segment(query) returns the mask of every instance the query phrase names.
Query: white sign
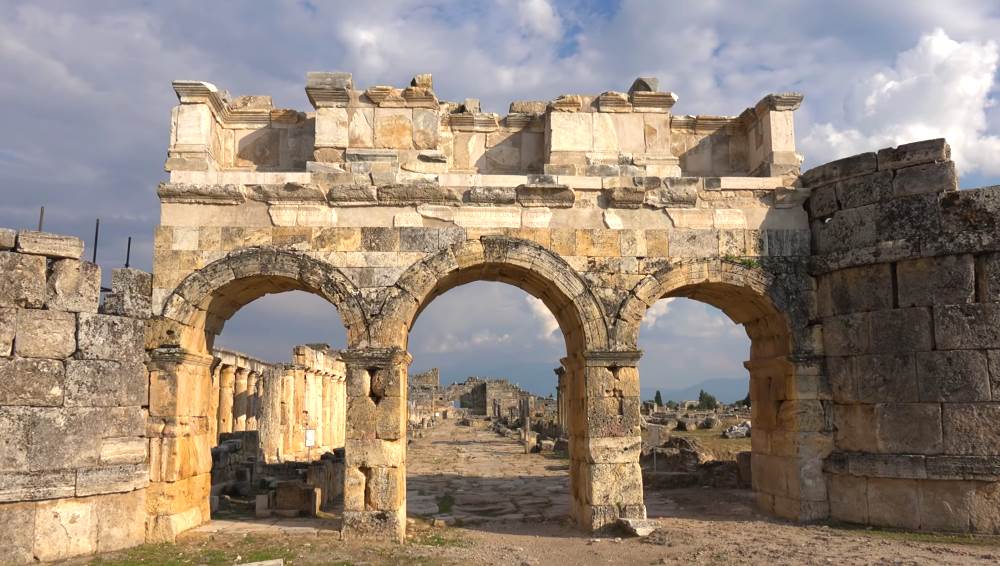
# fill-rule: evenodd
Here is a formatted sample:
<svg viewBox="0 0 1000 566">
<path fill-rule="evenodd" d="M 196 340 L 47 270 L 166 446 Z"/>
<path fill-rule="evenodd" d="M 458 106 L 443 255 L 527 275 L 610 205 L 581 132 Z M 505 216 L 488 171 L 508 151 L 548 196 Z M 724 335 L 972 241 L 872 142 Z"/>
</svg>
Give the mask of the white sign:
<svg viewBox="0 0 1000 566">
<path fill-rule="evenodd" d="M 308 449 L 315 446 L 315 429 L 305 429 L 305 445 Z"/>
</svg>

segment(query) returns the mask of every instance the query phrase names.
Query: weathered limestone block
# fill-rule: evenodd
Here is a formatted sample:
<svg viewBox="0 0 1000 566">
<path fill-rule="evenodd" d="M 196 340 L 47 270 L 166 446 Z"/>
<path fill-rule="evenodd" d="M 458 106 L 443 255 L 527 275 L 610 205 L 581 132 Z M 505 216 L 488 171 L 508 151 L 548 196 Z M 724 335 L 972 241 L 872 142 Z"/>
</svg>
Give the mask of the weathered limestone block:
<svg viewBox="0 0 1000 566">
<path fill-rule="evenodd" d="M 550 131 L 549 140 L 549 152 L 564 151 L 581 151 L 588 152 L 594 149 L 594 141 L 593 120 L 590 113 L 564 112 L 552 112 L 547 115 L 548 127 Z"/>
<path fill-rule="evenodd" d="M 64 259 L 53 262 L 48 280 L 46 305 L 48 309 L 72 312 L 97 312 L 100 293 L 101 272 L 98 266 L 91 263 L 73 259 Z"/>
<path fill-rule="evenodd" d="M 440 120 L 436 109 L 415 108 L 413 111 L 413 146 L 418 149 L 436 149 L 438 146 L 438 129 Z"/>
<path fill-rule="evenodd" d="M 402 467 L 386 467 L 380 466 L 369 469 L 365 486 L 365 508 L 369 510 L 382 511 L 396 511 L 403 505 L 405 498 L 405 473 Z"/>
<path fill-rule="evenodd" d="M 563 185 L 544 185 L 540 184 L 535 186 L 529 185 L 521 185 L 516 188 L 517 201 L 521 206 L 528 207 L 571 208 L 575 201 L 575 194 L 573 190 Z"/>
<path fill-rule="evenodd" d="M 0 359 L 0 405 L 49 406 L 54 407 L 63 405 L 64 384 L 65 376 L 63 362 L 58 360 L 22 358 Z"/>
<path fill-rule="evenodd" d="M 137 436 L 134 437 L 106 438 L 102 440 L 100 456 L 100 465 L 135 464 L 146 462 L 147 458 L 148 440 L 144 437 Z"/>
<path fill-rule="evenodd" d="M 836 444 L 839 449 L 847 451 L 865 451 L 872 452 L 877 450 L 875 409 L 873 405 L 845 405 L 835 404 L 834 409 L 834 423 Z"/>
<path fill-rule="evenodd" d="M 917 259 L 899 262 L 897 266 L 899 306 L 921 306 L 937 304 L 959 304 L 972 302 L 975 294 L 975 269 L 974 260 L 971 255 L 954 255 Z"/>
<path fill-rule="evenodd" d="M 372 205 L 377 203 L 377 188 L 373 185 L 344 184 L 342 185 L 338 184 L 330 188 L 327 194 L 327 200 L 333 206 L 363 206 Z"/>
<path fill-rule="evenodd" d="M 131 360 L 123 362 L 99 360 L 66 360 L 65 405 L 86 407 L 119 406 L 138 406 L 146 404 L 148 397 L 148 378 L 144 365 L 139 361 Z"/>
<path fill-rule="evenodd" d="M 900 479 L 869 478 L 867 491 L 868 499 L 869 522 L 874 525 L 885 526 L 893 526 L 917 530 L 920 526 L 919 519 L 919 495 L 916 480 Z"/>
<path fill-rule="evenodd" d="M 1000 403 L 943 403 L 944 453 L 951 454 L 986 455 L 1000 455 L 1000 430 L 994 425 L 1000 418 Z"/>
<path fill-rule="evenodd" d="M 0 411 L 0 472 L 24 472 L 28 470 L 28 461 L 30 422 L 30 409 L 7 406 L 1 406 Z"/>
<path fill-rule="evenodd" d="M 990 381 L 986 354 L 980 351 L 968 350 L 920 352 L 916 355 L 916 365 L 921 401 L 940 402 L 969 402 L 990 400 Z"/>
<path fill-rule="evenodd" d="M 1000 188 L 993 186 L 978 189 L 946 192 L 939 195 L 926 195 L 935 199 L 940 213 L 940 229 L 960 241 L 970 242 L 974 250 L 983 247 L 980 238 L 985 237 L 987 242 L 995 242 L 995 236 L 1000 228 L 999 212 L 1000 208 Z"/>
<path fill-rule="evenodd" d="M 342 536 L 353 539 L 364 539 L 384 541 L 391 540 L 402 542 L 404 534 L 404 519 L 398 511 L 344 511 Z"/>
<path fill-rule="evenodd" d="M 271 204 L 286 202 L 297 204 L 312 202 L 324 202 L 326 198 L 324 190 L 317 185 L 296 183 L 261 184 L 246 185 L 250 193 L 250 199 Z"/>
<path fill-rule="evenodd" d="M 934 307 L 934 332 L 937 348 L 950 350 L 963 349 L 1000 348 L 1000 304 L 991 303 L 973 304 Z"/>
<path fill-rule="evenodd" d="M 399 149 L 409 149 L 413 147 L 413 110 L 406 108 L 375 108 L 374 113 L 374 146 L 378 148 Z"/>
<path fill-rule="evenodd" d="M 52 258 L 60 258 L 79 259 L 83 252 L 84 246 L 81 239 L 74 237 L 34 231 L 23 230 L 18 233 L 16 248 L 18 252 L 29 254 L 46 256 Z"/>
<path fill-rule="evenodd" d="M 10 250 L 15 248 L 17 231 L 9 228 L 0 228 L 0 250 Z"/>
<path fill-rule="evenodd" d="M 97 552 L 98 518 L 94 511 L 93 499 L 66 499 L 55 501 L 38 503 L 35 515 L 34 532 L 35 541 L 34 554 L 37 559 L 43 561 L 52 561 Z"/>
<path fill-rule="evenodd" d="M 879 451 L 897 453 L 926 454 L 940 453 L 942 446 L 941 419 L 941 405 L 929 403 L 889 403 L 876 406 L 876 422 Z"/>
<path fill-rule="evenodd" d="M 517 196 L 515 187 L 505 187 L 477 186 L 471 188 L 466 194 L 467 202 L 479 204 L 514 204 Z"/>
<path fill-rule="evenodd" d="M 897 147 L 881 149 L 877 154 L 878 167 L 880 171 L 903 168 L 921 164 L 948 161 L 951 157 L 950 147 L 943 138 L 920 141 L 901 145 Z"/>
<path fill-rule="evenodd" d="M 874 244 L 876 240 L 876 214 L 878 210 L 876 205 L 869 205 L 851 209 L 839 211 L 827 221 L 813 223 L 814 245 L 816 252 L 822 254 L 861 248 Z"/>
<path fill-rule="evenodd" d="M 157 187 L 157 194 L 162 202 L 193 204 L 234 205 L 245 203 L 246 197 L 241 186 L 229 184 L 198 184 L 162 182 Z"/>
<path fill-rule="evenodd" d="M 933 234 L 941 232 L 941 217 L 939 213 L 938 198 L 937 194 L 915 194 L 917 195 L 899 196 L 879 204 L 876 208 L 876 228 L 879 240 L 911 239 L 920 240 L 926 238 L 926 234 Z"/>
<path fill-rule="evenodd" d="M 696 204 L 698 193 L 702 185 L 702 179 L 693 177 L 678 177 L 676 178 L 665 178 L 661 187 L 646 193 L 645 204 L 657 208 L 675 208 L 692 207 Z"/>
<path fill-rule="evenodd" d="M 97 551 L 102 553 L 115 551 L 145 543 L 146 495 L 146 490 L 138 490 L 130 493 L 106 495 L 95 499 L 94 508 L 98 523 L 98 532 L 97 536 L 98 546 Z"/>
<path fill-rule="evenodd" d="M 0 504 L 0 547 L 4 552 L 4 560 L 12 564 L 19 564 L 30 563 L 34 561 L 34 535 L 36 503 L 14 503 L 12 504 Z"/>
<path fill-rule="evenodd" d="M 888 354 L 859 356 L 852 358 L 858 389 L 858 401 L 865 403 L 879 403 L 889 401 L 899 403 L 915 402 L 923 400 L 918 393 L 918 383 L 916 366 L 912 354 Z"/>
<path fill-rule="evenodd" d="M 838 180 L 875 172 L 877 168 L 876 153 L 864 153 L 837 160 L 814 168 L 803 173 L 800 178 L 803 185 L 809 187 L 815 187 Z"/>
<path fill-rule="evenodd" d="M 879 202 L 889 198 L 892 194 L 892 179 L 893 175 L 891 171 L 879 171 L 879 172 L 838 181 L 832 185 L 836 193 L 836 197 L 840 208 L 845 210 Z"/>
<path fill-rule="evenodd" d="M 69 469 L 94 466 L 98 465 L 101 439 L 99 431 L 108 423 L 109 415 L 106 411 L 95 409 L 68 409 L 49 408 L 35 410 L 31 416 L 31 424 L 29 460 L 30 469 L 34 471 Z"/>
<path fill-rule="evenodd" d="M 642 474 L 638 461 L 624 464 L 589 464 L 585 468 L 586 503 L 593 505 L 607 505 L 642 504 Z"/>
<path fill-rule="evenodd" d="M 347 108 L 321 108 L 317 110 L 315 124 L 315 147 L 347 148 L 349 144 L 349 121 Z"/>
<path fill-rule="evenodd" d="M 670 239 L 670 254 L 675 257 L 687 258 L 715 256 L 719 254 L 719 231 L 712 229 L 699 230 L 693 229 L 680 229 L 673 232 Z"/>
<path fill-rule="evenodd" d="M 75 486 L 76 474 L 75 470 L 61 470 L 57 471 L 25 472 L 0 472 L 0 502 L 14 502 L 73 497 L 75 493 Z"/>
<path fill-rule="evenodd" d="M 148 319 L 151 315 L 152 275 L 137 269 L 129 268 L 113 269 L 112 276 L 112 292 L 107 294 L 100 312 L 104 314 L 144 319 Z"/>
<path fill-rule="evenodd" d="M 118 464 L 78 470 L 77 477 L 76 492 L 77 496 L 84 496 L 107 493 L 118 493 L 132 491 L 146 487 L 149 482 L 149 469 L 146 462 L 135 464 Z"/>
<path fill-rule="evenodd" d="M 133 363 L 144 350 L 145 332 L 143 321 L 125 317 L 106 315 L 80 313 L 79 318 L 79 357 L 83 359 L 114 360 L 126 363 Z"/>
<path fill-rule="evenodd" d="M 383 205 L 410 205 L 427 203 L 432 204 L 455 203 L 461 202 L 461 192 L 451 188 L 441 186 L 436 182 L 424 182 L 378 186 L 377 192 L 379 203 Z"/>
<path fill-rule="evenodd" d="M 849 475 L 834 474 L 830 475 L 830 484 L 829 489 L 831 518 L 838 520 L 853 523 L 863 524 L 868 522 L 867 478 Z"/>
<path fill-rule="evenodd" d="M 818 278 L 817 299 L 819 314 L 824 317 L 893 308 L 893 292 L 891 268 L 890 264 L 878 264 L 871 266 L 864 266 L 839 270 Z"/>
<path fill-rule="evenodd" d="M 644 203 L 646 196 L 646 192 L 645 188 L 639 187 L 619 187 L 604 191 L 609 206 L 614 208 L 631 209 L 640 209 Z"/>
<path fill-rule="evenodd" d="M 941 163 L 932 163 L 908 167 L 897 170 L 893 182 L 893 195 L 898 196 L 912 195 L 926 193 L 938 193 L 958 190 L 958 178 L 953 161 L 946 161 Z"/>
<path fill-rule="evenodd" d="M 60 359 L 68 357 L 76 351 L 77 347 L 76 324 L 76 316 L 71 313 L 56 311 L 29 309 L 20 309 L 17 315 L 15 345 L 15 354 L 24 357 Z"/>
<path fill-rule="evenodd" d="M 375 440 L 363 440 L 348 438 L 345 444 L 345 463 L 349 466 L 374 467 L 379 466 L 397 467 L 405 464 L 405 441 Z"/>
<path fill-rule="evenodd" d="M 929 308 L 901 308 L 888 310 L 874 311 L 871 315 L 871 348 L 873 353 L 885 353 L 918 351 L 931 350 L 933 341 L 932 336 L 932 322 Z"/>
<path fill-rule="evenodd" d="M 9 252 L 0 252 L 0 305 L 31 307 L 42 307 L 46 297 L 46 261 L 45 257 Z"/>
</svg>

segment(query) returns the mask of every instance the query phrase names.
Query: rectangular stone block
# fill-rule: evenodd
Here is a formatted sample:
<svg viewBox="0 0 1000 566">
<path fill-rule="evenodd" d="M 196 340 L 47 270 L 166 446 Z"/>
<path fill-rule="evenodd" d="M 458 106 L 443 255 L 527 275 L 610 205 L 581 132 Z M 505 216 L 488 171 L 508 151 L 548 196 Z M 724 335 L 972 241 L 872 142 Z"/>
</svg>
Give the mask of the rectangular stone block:
<svg viewBox="0 0 1000 566">
<path fill-rule="evenodd" d="M 412 121 L 413 113 L 411 109 L 405 108 L 374 108 L 374 136 L 375 148 L 400 149 L 409 149 L 413 147 L 413 126 Z"/>
<path fill-rule="evenodd" d="M 12 502 L 74 497 L 76 475 L 75 470 L 62 470 L 58 471 L 34 472 L 0 472 L 0 502 Z"/>
<path fill-rule="evenodd" d="M 1000 455 L 1000 429 L 997 425 L 1000 420 L 1000 403 L 992 402 L 988 403 L 943 403 L 942 423 L 944 440 L 944 454 L 985 455 L 993 456 Z"/>
<path fill-rule="evenodd" d="M 46 261 L 45 257 L 9 252 L 0 252 L 0 305 L 30 307 L 40 308 L 44 305 L 46 294 Z"/>
<path fill-rule="evenodd" d="M 921 352 L 916 354 L 916 365 L 921 401 L 942 402 L 969 402 L 990 400 L 990 381 L 987 356 L 984 352 L 971 350 Z"/>
<path fill-rule="evenodd" d="M 891 309 L 893 305 L 893 289 L 891 267 L 888 263 L 878 265 L 849 268 L 833 272 L 818 278 L 817 295 L 819 313 L 823 317 L 877 310 Z"/>
<path fill-rule="evenodd" d="M 77 350 L 76 327 L 76 316 L 71 313 L 56 311 L 29 309 L 20 309 L 17 314 L 17 331 L 14 344 L 15 354 L 23 357 L 60 359 L 68 357 Z"/>
<path fill-rule="evenodd" d="M 827 220 L 812 222 L 812 229 L 814 240 L 814 248 L 817 254 L 824 254 L 866 247 L 876 243 L 876 214 L 875 205 L 869 205 L 853 209 L 841 210 Z"/>
<path fill-rule="evenodd" d="M 926 477 L 925 456 L 906 454 L 887 454 L 849 453 L 848 471 L 855 476 L 921 479 Z"/>
<path fill-rule="evenodd" d="M 838 449 L 846 451 L 864 451 L 873 452 L 877 450 L 875 409 L 873 405 L 850 404 L 846 405 L 835 404 L 833 410 L 836 445 Z"/>
<path fill-rule="evenodd" d="M 586 447 L 585 458 L 588 463 L 599 464 L 628 463 L 637 461 L 642 447 L 642 436 L 623 436 L 606 438 L 596 437 L 586 438 L 584 443 Z"/>
<path fill-rule="evenodd" d="M 951 532 L 968 532 L 970 523 L 970 505 L 975 491 L 974 482 L 922 480 L 918 482 L 920 501 L 920 529 L 925 530 Z"/>
<path fill-rule="evenodd" d="M 919 306 L 926 306 L 938 304 L 962 304 L 972 302 L 975 297 L 975 262 L 971 255 L 933 257 L 902 261 L 897 264 L 898 300 L 900 307 Z"/>
<path fill-rule="evenodd" d="M 804 172 L 801 177 L 801 181 L 805 186 L 814 187 L 842 179 L 875 172 L 877 168 L 876 153 L 869 152 L 837 160 L 817 167 Z"/>
<path fill-rule="evenodd" d="M 53 561 L 97 552 L 98 519 L 94 510 L 93 500 L 83 499 L 62 500 L 42 502 L 38 504 L 35 516 L 34 533 L 35 539 L 34 554 L 37 559 L 43 561 Z"/>
<path fill-rule="evenodd" d="M 869 522 L 874 525 L 916 529 L 920 528 L 919 503 L 919 496 L 917 480 L 901 479 L 869 478 L 867 491 L 868 499 Z"/>
<path fill-rule="evenodd" d="M 930 163 L 902 168 L 896 171 L 893 181 L 893 196 L 903 196 L 926 193 L 938 193 L 958 190 L 958 179 L 954 164 L 951 160 L 938 163 Z"/>
<path fill-rule="evenodd" d="M 883 171 L 927 163 L 942 162 L 950 159 L 951 155 L 950 148 L 943 137 L 938 139 L 926 140 L 900 145 L 896 147 L 878 150 L 877 158 L 879 171 Z"/>
<path fill-rule="evenodd" d="M 376 437 L 385 440 L 397 440 L 405 437 L 406 433 L 406 410 L 400 397 L 384 397 L 376 404 L 376 424 L 375 422 Z"/>
<path fill-rule="evenodd" d="M 575 151 L 588 152 L 593 150 L 594 144 L 593 119 L 590 113 L 552 112 L 547 114 L 549 131 L 547 136 L 549 152 L 562 151 Z"/>
<path fill-rule="evenodd" d="M 374 148 L 374 108 L 348 108 L 349 122 L 349 147 L 354 148 Z"/>
<path fill-rule="evenodd" d="M 405 459 L 405 448 L 404 441 L 374 440 L 359 440 L 347 438 L 345 446 L 345 463 L 349 466 L 371 467 L 380 466 L 398 467 L 404 465 Z"/>
<path fill-rule="evenodd" d="M 97 409 L 62 409 L 46 408 L 34 410 L 30 415 L 30 432 L 29 467 L 34 471 L 69 469 L 98 465 L 101 437 L 101 411 Z"/>
<path fill-rule="evenodd" d="M 639 409 L 641 404 L 638 397 L 588 397 L 585 402 L 587 413 L 587 437 L 610 437 L 633 436 L 639 435 L 640 419 Z"/>
<path fill-rule="evenodd" d="M 937 348 L 946 350 L 1000 348 L 1000 304 L 990 303 L 977 303 L 975 304 L 939 306 L 934 307 L 934 329 Z"/>
<path fill-rule="evenodd" d="M 145 336 L 144 321 L 125 317 L 98 314 L 80 313 L 79 318 L 79 330 L 78 334 L 79 348 L 78 357 L 85 359 L 114 360 L 129 363 L 141 358 L 144 352 Z"/>
<path fill-rule="evenodd" d="M 80 497 L 98 494 L 128 492 L 146 487 L 149 482 L 149 470 L 145 462 L 138 464 L 121 464 L 82 469 L 77 471 L 76 495 Z"/>
<path fill-rule="evenodd" d="M 106 438 L 102 440 L 99 458 L 101 465 L 135 464 L 147 461 L 147 452 L 149 442 L 145 437 L 136 437 Z"/>
<path fill-rule="evenodd" d="M 112 292 L 107 294 L 101 309 L 102 314 L 121 316 L 143 319 L 148 319 L 151 315 L 152 278 L 150 274 L 137 269 L 125 268 L 112 270 Z"/>
<path fill-rule="evenodd" d="M 879 452 L 919 454 L 933 454 L 940 453 L 942 449 L 942 435 L 941 428 L 942 422 L 941 405 L 928 403 L 889 403 L 876 405 L 876 431 Z"/>
<path fill-rule="evenodd" d="M 833 474 L 830 478 L 829 488 L 831 517 L 836 520 L 852 523 L 864 524 L 868 522 L 868 509 L 867 478 L 849 475 Z"/>
<path fill-rule="evenodd" d="M 26 564 L 34 561 L 34 531 L 36 507 L 36 503 L 13 503 L 11 504 L 0 504 L 0 549 L 3 549 L 4 560 L 12 564 Z"/>
<path fill-rule="evenodd" d="M 17 231 L 9 228 L 0 228 L 0 250 L 12 250 L 15 246 Z"/>
<path fill-rule="evenodd" d="M 841 209 L 851 209 L 879 202 L 890 197 L 892 193 L 892 179 L 893 175 L 891 171 L 878 171 L 880 172 L 860 176 L 840 181 L 834 184 L 837 196 Z"/>
<path fill-rule="evenodd" d="M 975 479 L 993 481 L 1000 479 L 1000 456 L 927 456 L 925 465 L 928 478 L 937 479 Z"/>
<path fill-rule="evenodd" d="M 15 407 L 0 406 L 0 472 L 28 472 L 29 433 L 30 429 L 30 409 Z"/>
<path fill-rule="evenodd" d="M 585 503 L 592 505 L 607 505 L 642 504 L 642 473 L 638 462 L 631 463 L 593 464 L 585 465 Z"/>
<path fill-rule="evenodd" d="M 932 323 L 929 308 L 901 308 L 895 309 L 871 312 L 871 350 L 875 353 L 896 353 L 931 350 L 932 346 Z"/>
<path fill-rule="evenodd" d="M 347 148 L 349 137 L 348 112 L 347 108 L 321 108 L 316 111 L 315 126 L 315 147 Z"/>
<path fill-rule="evenodd" d="M 13 307 L 0 307 L 0 357 L 6 357 L 11 355 L 13 350 L 13 343 L 16 331 L 17 308 Z"/>
<path fill-rule="evenodd" d="M 93 407 L 141 406 L 148 405 L 148 375 L 144 365 L 135 361 L 123 362 L 100 360 L 66 360 L 65 406 Z"/>
<path fill-rule="evenodd" d="M 941 217 L 937 194 L 917 194 L 913 195 L 898 196 L 883 202 L 876 209 L 876 218 L 875 222 L 878 240 L 883 241 L 909 239 L 922 240 L 929 234 L 939 233 L 941 229 Z"/>
<path fill-rule="evenodd" d="M 89 262 L 71 259 L 64 259 L 53 262 L 48 280 L 46 307 L 51 310 L 58 310 L 72 312 L 97 312 L 100 293 L 101 272 L 98 266 Z"/>
<path fill-rule="evenodd" d="M 48 407 L 62 406 L 63 402 L 65 373 L 63 362 L 58 360 L 22 358 L 0 359 L 0 405 L 14 405 Z"/>
<path fill-rule="evenodd" d="M 130 493 L 108 495 L 96 498 L 94 502 L 94 508 L 98 523 L 97 527 L 98 553 L 110 552 L 143 544 L 145 540 L 146 490 L 138 490 Z"/>
<path fill-rule="evenodd" d="M 367 475 L 365 487 L 365 509 L 379 511 L 394 511 L 401 508 L 405 500 L 405 469 L 400 467 L 380 467 L 369 468 Z"/>
<path fill-rule="evenodd" d="M 180 513 L 190 508 L 200 505 L 202 501 L 207 501 L 211 491 L 211 474 L 202 474 L 170 482 L 152 482 L 147 489 L 146 508 L 150 515 L 166 515 Z"/>
<path fill-rule="evenodd" d="M 856 314 L 830 317 L 823 320 L 823 340 L 825 353 L 830 356 L 845 356 L 869 353 L 871 337 L 869 313 L 858 313 Z"/>
<path fill-rule="evenodd" d="M 391 228 L 369 227 L 361 228 L 361 242 L 363 251 L 372 251 L 387 252 L 399 250 L 399 230 Z"/>
<path fill-rule="evenodd" d="M 858 399 L 864 403 L 884 403 L 889 402 L 902 403 L 919 401 L 916 368 L 912 354 L 890 354 L 886 355 L 859 356 L 854 359 L 854 368 L 858 385 Z"/>
<path fill-rule="evenodd" d="M 35 231 L 22 230 L 18 233 L 16 250 L 21 253 L 45 256 L 52 258 L 59 258 L 80 259 L 85 245 L 80 238 Z"/>
<path fill-rule="evenodd" d="M 989 253 L 976 257 L 976 281 L 977 287 L 976 291 L 981 302 L 1000 302 L 1000 253 Z"/>
</svg>

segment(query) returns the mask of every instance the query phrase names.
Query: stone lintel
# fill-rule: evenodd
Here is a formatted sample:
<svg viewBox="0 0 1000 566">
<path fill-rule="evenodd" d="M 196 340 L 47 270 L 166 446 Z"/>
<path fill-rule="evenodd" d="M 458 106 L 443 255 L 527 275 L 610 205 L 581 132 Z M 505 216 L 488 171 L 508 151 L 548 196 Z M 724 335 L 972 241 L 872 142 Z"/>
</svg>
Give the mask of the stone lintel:
<svg viewBox="0 0 1000 566">
<path fill-rule="evenodd" d="M 412 355 L 408 352 L 399 348 L 392 347 L 388 348 L 369 348 L 347 349 L 340 351 L 340 358 L 348 365 L 370 365 L 384 367 L 401 363 L 408 366 L 412 361 Z"/>
<path fill-rule="evenodd" d="M 588 367 L 633 367 L 637 365 L 642 355 L 642 350 L 624 351 L 590 350 L 583 353 L 584 359 Z"/>
<path fill-rule="evenodd" d="M 168 348 L 159 348 L 149 351 L 150 362 L 155 365 L 186 364 L 190 364 L 205 367 L 211 367 L 214 362 L 214 356 L 195 352 L 179 347 L 170 347 Z"/>
</svg>

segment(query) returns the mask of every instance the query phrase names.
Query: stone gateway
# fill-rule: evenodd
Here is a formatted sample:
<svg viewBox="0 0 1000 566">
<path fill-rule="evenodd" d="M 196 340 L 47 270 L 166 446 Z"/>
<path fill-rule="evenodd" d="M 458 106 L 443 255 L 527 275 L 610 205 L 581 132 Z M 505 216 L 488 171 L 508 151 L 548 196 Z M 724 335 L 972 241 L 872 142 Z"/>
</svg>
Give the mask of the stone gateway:
<svg viewBox="0 0 1000 566">
<path fill-rule="evenodd" d="M 447 290 L 477 280 L 514 284 L 545 303 L 559 323 L 567 347 L 560 374 L 559 418 L 569 437 L 571 514 L 582 530 L 601 530 L 621 518 L 643 519 L 638 336 L 644 311 L 663 297 L 688 297 L 720 308 L 749 334 L 753 488 L 762 511 L 798 521 L 829 519 L 912 529 L 999 533 L 1000 517 L 1000 188 L 957 191 L 956 172 L 945 140 L 930 140 L 842 159 L 800 174 L 792 119 L 803 98 L 794 93 L 770 94 L 736 117 L 672 115 L 677 96 L 642 77 L 626 92 L 560 96 L 552 101 L 514 101 L 506 117 L 481 111 L 478 101 L 446 102 L 436 98 L 431 75 L 417 75 L 408 87 L 355 87 L 350 73 L 309 73 L 305 90 L 314 109 L 308 112 L 273 108 L 268 96 L 231 97 L 207 82 L 177 81 L 166 168 L 170 179 L 158 187 L 162 215 L 155 236 L 152 280 L 122 271 L 98 315 L 93 270 L 74 246 L 33 231 L 0 237 L 0 337 L 0 540 L 19 560 L 52 559 L 173 537 L 210 519 L 208 494 L 219 394 L 213 387 L 213 341 L 233 313 L 264 294 L 303 289 L 335 305 L 349 338 L 337 361 L 343 364 L 345 395 L 328 397 L 344 420 L 343 536 L 402 539 L 406 531 L 407 335 L 424 307 Z M 123 411 L 113 438 L 91 438 L 93 427 L 68 426 L 84 407 L 108 405 Z M 107 363 L 137 391 L 93 385 L 81 363 Z M 110 498 L 119 498 L 129 517 L 101 526 Z M 53 547 L 58 523 L 81 531 Z M 69 442 L 54 431 L 55 420 L 87 442 Z M 130 338 L 145 327 L 145 344 L 112 345 Z M 10 528 L 28 521 L 34 530 Z"/>
</svg>

